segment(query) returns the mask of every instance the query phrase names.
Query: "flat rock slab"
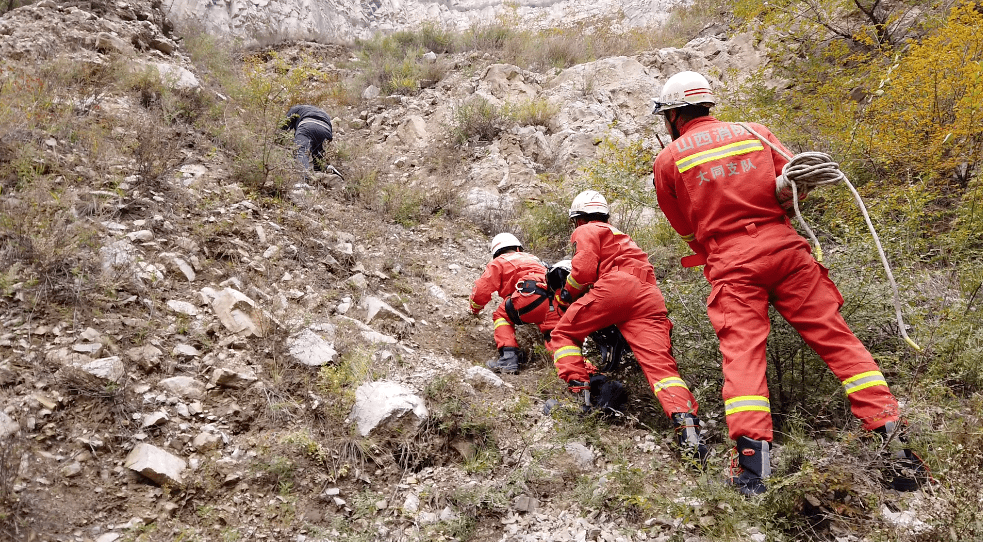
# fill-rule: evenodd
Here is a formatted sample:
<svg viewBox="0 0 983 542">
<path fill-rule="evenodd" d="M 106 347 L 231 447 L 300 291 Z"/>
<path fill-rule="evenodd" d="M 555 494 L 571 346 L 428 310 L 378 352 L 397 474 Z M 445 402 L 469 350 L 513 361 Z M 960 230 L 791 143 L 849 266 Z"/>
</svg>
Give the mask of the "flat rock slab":
<svg viewBox="0 0 983 542">
<path fill-rule="evenodd" d="M 160 485 L 167 485 L 184 486 L 182 475 L 188 464 L 182 459 L 150 444 L 139 443 L 130 453 L 124 462 L 124 466 L 139 473 Z"/>
</svg>

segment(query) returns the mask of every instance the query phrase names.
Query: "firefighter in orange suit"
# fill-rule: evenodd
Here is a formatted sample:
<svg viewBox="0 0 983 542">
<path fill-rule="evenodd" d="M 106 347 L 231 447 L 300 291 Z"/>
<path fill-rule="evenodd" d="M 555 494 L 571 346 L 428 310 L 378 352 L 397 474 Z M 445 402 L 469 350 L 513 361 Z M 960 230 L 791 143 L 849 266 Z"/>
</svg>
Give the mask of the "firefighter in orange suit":
<svg viewBox="0 0 983 542">
<path fill-rule="evenodd" d="M 719 121 L 708 114 L 715 101 L 706 78 L 695 72 L 680 72 L 667 80 L 653 112 L 662 115 L 673 140 L 657 157 L 653 167 L 658 203 L 672 226 L 697 254 L 683 259 L 686 266 L 705 264 L 704 273 L 713 287 L 707 301 L 708 315 L 718 337 L 723 358 L 723 396 L 730 439 L 736 440 L 737 460 L 730 481 L 744 495 L 758 494 L 767 490 L 763 480 L 770 474 L 769 451 L 773 433 L 766 374 L 766 342 L 769 331 L 768 306 L 770 302 L 819 355 L 841 381 L 854 413 L 866 429 L 892 435 L 899 419 L 899 405 L 870 353 L 851 331 L 839 311 L 844 300 L 822 266 L 812 258 L 809 244 L 789 223 L 786 213 L 791 206 L 791 192 L 776 195 L 776 180 L 787 160 L 740 125 Z M 750 124 L 750 128 L 784 150 L 777 138 L 762 125 Z M 900 490 L 911 486 L 912 479 L 898 472 L 891 484 Z M 908 448 L 898 451 L 911 466 L 924 467 Z"/>
<path fill-rule="evenodd" d="M 617 326 L 631 348 L 660 404 L 673 423 L 684 460 L 695 460 L 702 469 L 708 450 L 702 441 L 697 401 L 679 374 L 671 349 L 670 333 L 672 326 L 664 300 L 648 257 L 629 236 L 608 223 L 609 211 L 605 198 L 597 191 L 587 190 L 575 196 L 568 215 L 576 226 L 571 236 L 573 251 L 570 272 L 564 285 L 557 293 L 555 300 L 564 313 L 552 333 L 549 349 L 554 352 L 554 363 L 559 377 L 567 383 L 570 390 L 577 393 L 594 388 L 597 394 L 597 380 L 605 378 L 583 357 L 581 348 L 585 338 L 593 332 L 613 325 Z"/>
<path fill-rule="evenodd" d="M 493 238 L 490 249 L 493 258 L 474 285 L 469 301 L 472 313 L 477 315 L 491 299 L 493 293 L 497 293 L 503 300 L 493 314 L 495 340 L 500 358 L 487 362 L 488 369 L 498 372 L 516 374 L 526 359 L 526 353 L 519 348 L 516 339 L 515 324 L 535 324 L 542 333 L 548 334 L 560 319 L 551 302 L 546 283 L 546 265 L 538 258 L 522 251 L 523 247 L 516 237 L 509 233 L 500 233 Z"/>
</svg>

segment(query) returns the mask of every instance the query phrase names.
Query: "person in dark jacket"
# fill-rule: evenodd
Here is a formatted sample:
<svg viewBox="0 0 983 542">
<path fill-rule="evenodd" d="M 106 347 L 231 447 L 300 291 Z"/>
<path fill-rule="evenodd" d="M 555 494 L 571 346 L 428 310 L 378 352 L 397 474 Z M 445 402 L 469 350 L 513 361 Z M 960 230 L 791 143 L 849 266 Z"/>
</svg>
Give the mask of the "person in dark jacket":
<svg viewBox="0 0 983 542">
<path fill-rule="evenodd" d="M 324 110 L 310 105 L 294 105 L 288 110 L 286 118 L 281 125 L 282 129 L 295 131 L 293 140 L 296 148 L 295 155 L 299 166 L 306 172 L 311 171 L 323 171 L 325 167 L 323 145 L 325 141 L 331 142 L 333 138 L 331 119 Z"/>
</svg>

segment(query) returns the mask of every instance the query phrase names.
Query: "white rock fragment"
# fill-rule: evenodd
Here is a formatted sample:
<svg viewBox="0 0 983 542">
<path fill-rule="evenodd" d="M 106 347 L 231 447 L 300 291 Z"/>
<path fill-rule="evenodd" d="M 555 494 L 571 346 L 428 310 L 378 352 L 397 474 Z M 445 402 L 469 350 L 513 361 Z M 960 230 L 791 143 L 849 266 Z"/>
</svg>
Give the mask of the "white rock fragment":
<svg viewBox="0 0 983 542">
<path fill-rule="evenodd" d="M 169 300 L 166 304 L 169 309 L 177 313 L 189 316 L 197 316 L 199 310 L 194 305 L 188 302 L 176 300 Z"/>
<path fill-rule="evenodd" d="M 165 411 L 157 411 L 152 413 L 144 415 L 141 427 L 144 428 L 160 426 L 167 422 L 169 419 Z"/>
<path fill-rule="evenodd" d="M 465 374 L 465 379 L 476 387 L 488 386 L 495 387 L 500 387 L 505 386 L 505 382 L 493 372 L 485 367 L 479 366 L 473 366 L 468 368 Z"/>
<path fill-rule="evenodd" d="M 357 388 L 355 404 L 351 416 L 355 421 L 362 436 L 366 436 L 378 430 L 384 430 L 408 434 L 416 430 L 429 413 L 423 401 L 414 391 L 399 383 L 390 381 L 379 381 L 363 384 Z"/>
<path fill-rule="evenodd" d="M 125 376 L 125 366 L 119 356 L 112 356 L 92 361 L 81 366 L 80 368 L 87 373 L 111 382 L 121 382 Z"/>
<path fill-rule="evenodd" d="M 139 443 L 128 455 L 124 462 L 124 466 L 141 474 L 160 485 L 168 484 L 182 486 L 184 482 L 182 476 L 183 472 L 187 467 L 187 463 L 182 459 L 150 444 Z"/>
<path fill-rule="evenodd" d="M 201 452 L 216 449 L 222 445 L 222 440 L 221 436 L 210 432 L 202 432 L 193 439 L 192 444 L 197 451 Z"/>
<path fill-rule="evenodd" d="M 234 288 L 226 287 L 223 291 L 216 292 L 211 304 L 213 311 L 225 327 L 231 332 L 251 336 L 263 337 L 263 332 L 246 311 L 252 312 L 257 308 L 254 301 Z"/>
<path fill-rule="evenodd" d="M 337 353 L 332 342 L 323 338 L 309 328 L 302 331 L 298 334 L 288 339 L 287 344 L 289 353 L 299 362 L 308 366 L 323 366 L 333 361 Z"/>
<path fill-rule="evenodd" d="M 258 380 L 258 378 L 253 370 L 246 368 L 239 368 L 217 367 L 213 372 L 208 387 L 210 388 L 218 386 L 235 389 L 244 389 L 254 382 Z"/>
<path fill-rule="evenodd" d="M 158 387 L 174 395 L 187 398 L 195 399 L 199 399 L 205 394 L 205 385 L 191 377 L 185 376 L 176 376 L 161 380 L 158 384 Z"/>
<path fill-rule="evenodd" d="M 0 441 L 2 441 L 8 437 L 18 432 L 20 428 L 17 422 L 1 410 L 0 412 Z"/>
<path fill-rule="evenodd" d="M 386 317 L 390 319 L 397 318 L 408 324 L 413 324 L 414 320 L 391 306 L 380 298 L 373 296 L 367 296 L 362 299 L 359 307 L 366 311 L 366 318 L 365 323 L 369 323 L 377 316 Z"/>
<path fill-rule="evenodd" d="M 193 346 L 185 344 L 179 344 L 174 347 L 172 351 L 172 355 L 176 357 L 187 358 L 193 358 L 199 356 L 201 353 Z"/>
</svg>

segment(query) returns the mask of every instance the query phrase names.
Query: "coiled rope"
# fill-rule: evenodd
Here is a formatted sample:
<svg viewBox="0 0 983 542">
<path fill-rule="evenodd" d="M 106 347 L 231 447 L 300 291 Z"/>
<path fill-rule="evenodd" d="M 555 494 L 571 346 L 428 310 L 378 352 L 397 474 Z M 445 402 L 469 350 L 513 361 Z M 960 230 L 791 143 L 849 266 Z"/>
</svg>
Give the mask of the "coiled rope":
<svg viewBox="0 0 983 542">
<path fill-rule="evenodd" d="M 769 146 L 788 160 L 780 176 L 776 178 L 776 195 L 787 188 L 791 189 L 795 217 L 813 242 L 817 261 L 823 262 L 823 253 L 818 239 L 801 214 L 798 203 L 799 199 L 798 195 L 800 188 L 807 192 L 815 187 L 840 183 L 846 184 L 858 205 L 873 239 L 893 292 L 893 301 L 900 334 L 907 344 L 917 351 L 921 351 L 921 347 L 908 336 L 903 318 L 899 290 L 878 236 L 872 223 L 865 205 L 856 189 L 828 154 L 812 151 L 802 153 L 792 156 L 759 134 L 745 123 L 737 123 L 750 133 Z"/>
</svg>

